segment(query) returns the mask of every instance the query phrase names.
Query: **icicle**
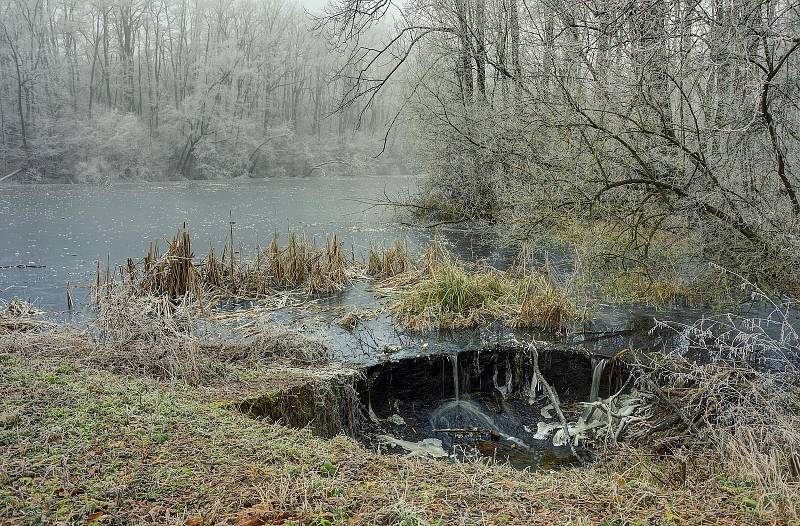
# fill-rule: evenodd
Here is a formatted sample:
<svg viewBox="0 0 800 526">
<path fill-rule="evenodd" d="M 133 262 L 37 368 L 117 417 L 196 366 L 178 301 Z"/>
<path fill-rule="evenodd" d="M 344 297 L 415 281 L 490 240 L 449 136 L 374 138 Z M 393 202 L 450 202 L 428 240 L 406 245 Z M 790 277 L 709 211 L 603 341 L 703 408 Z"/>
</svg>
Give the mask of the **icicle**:
<svg viewBox="0 0 800 526">
<path fill-rule="evenodd" d="M 535 403 L 536 397 L 540 389 L 538 381 L 538 376 L 535 374 L 533 374 L 528 395 L 528 401 L 529 405 L 533 405 Z"/>
<path fill-rule="evenodd" d="M 513 390 L 513 379 L 512 372 L 508 358 L 506 358 L 506 370 L 505 368 L 506 376 L 506 380 L 505 384 L 504 397 L 510 395 Z"/>
<path fill-rule="evenodd" d="M 368 415 L 370 419 L 373 423 L 379 424 L 381 422 L 380 421 L 376 414 L 375 414 L 371 405 L 371 397 L 368 401 Z"/>
</svg>

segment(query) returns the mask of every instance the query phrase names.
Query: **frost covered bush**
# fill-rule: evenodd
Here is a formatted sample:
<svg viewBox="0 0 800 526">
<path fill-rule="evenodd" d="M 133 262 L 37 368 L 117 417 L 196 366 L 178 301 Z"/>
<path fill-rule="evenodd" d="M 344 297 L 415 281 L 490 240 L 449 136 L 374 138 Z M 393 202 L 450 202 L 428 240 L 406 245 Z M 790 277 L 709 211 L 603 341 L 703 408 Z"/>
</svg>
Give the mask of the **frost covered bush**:
<svg viewBox="0 0 800 526">
<path fill-rule="evenodd" d="M 82 120 L 72 125 L 66 122 L 58 122 L 57 127 L 62 129 L 59 134 L 63 142 L 63 149 L 57 152 L 56 157 L 61 159 L 60 165 L 51 168 L 62 172 L 77 182 L 97 182 L 130 179 L 136 180 L 151 179 L 162 171 L 164 163 L 165 153 L 159 141 L 151 141 L 149 127 L 134 115 L 112 111 L 96 112 L 91 119 Z M 70 130 L 63 129 L 69 126 Z"/>
<path fill-rule="evenodd" d="M 800 342 L 797 305 L 791 302 L 775 301 L 753 286 L 754 313 L 747 315 L 728 314 L 702 319 L 692 324 L 660 323 L 661 327 L 674 329 L 680 343 L 675 351 L 666 355 L 649 356 L 634 368 L 634 376 L 644 404 L 631 428 L 632 440 L 652 441 L 656 448 L 670 449 L 701 444 L 716 451 L 737 474 L 782 492 L 787 491 L 800 477 Z"/>
</svg>

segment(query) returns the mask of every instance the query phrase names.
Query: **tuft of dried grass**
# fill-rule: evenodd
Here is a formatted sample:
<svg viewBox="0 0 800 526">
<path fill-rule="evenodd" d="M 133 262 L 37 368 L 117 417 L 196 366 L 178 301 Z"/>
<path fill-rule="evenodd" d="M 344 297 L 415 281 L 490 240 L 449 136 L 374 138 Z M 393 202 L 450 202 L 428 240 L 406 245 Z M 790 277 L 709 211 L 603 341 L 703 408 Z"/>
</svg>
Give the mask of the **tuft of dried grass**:
<svg viewBox="0 0 800 526">
<path fill-rule="evenodd" d="M 367 257 L 367 272 L 368 276 L 386 279 L 406 272 L 412 268 L 413 264 L 409 255 L 407 244 L 403 241 L 397 240 L 392 246 L 382 249 L 377 249 L 370 245 Z"/>
<path fill-rule="evenodd" d="M 157 245 L 149 244 L 147 253 L 142 261 L 142 273 L 139 285 L 142 290 L 149 294 L 166 296 L 172 298 L 179 298 L 190 294 L 199 295 L 201 291 L 199 287 L 189 232 L 185 229 L 178 232 L 168 245 L 168 249 L 162 257 L 159 253 Z M 131 282 L 136 282 L 138 277 L 133 262 L 129 258 L 128 263 L 128 277 Z"/>
<path fill-rule="evenodd" d="M 10 334 L 16 332 L 29 332 L 38 331 L 52 326 L 49 323 L 38 318 L 44 314 L 30 303 L 20 299 L 15 299 L 6 305 L 0 302 L 0 334 Z"/>
<path fill-rule="evenodd" d="M 511 326 L 559 331 L 577 318 L 577 311 L 565 288 L 559 286 L 545 274 L 529 274 L 522 276 L 485 267 L 468 268 L 447 258 L 439 259 L 438 255 L 427 259 L 428 275 L 402 289 L 390 305 L 391 313 L 405 325 L 414 330 L 434 328 L 469 328 L 477 326 L 488 319 L 499 320 Z"/>
<path fill-rule="evenodd" d="M 339 292 L 352 282 L 346 259 L 343 254 L 342 247 L 336 236 L 326 241 L 325 249 L 320 253 L 314 254 L 308 273 L 307 287 L 313 293 L 330 293 Z"/>
</svg>

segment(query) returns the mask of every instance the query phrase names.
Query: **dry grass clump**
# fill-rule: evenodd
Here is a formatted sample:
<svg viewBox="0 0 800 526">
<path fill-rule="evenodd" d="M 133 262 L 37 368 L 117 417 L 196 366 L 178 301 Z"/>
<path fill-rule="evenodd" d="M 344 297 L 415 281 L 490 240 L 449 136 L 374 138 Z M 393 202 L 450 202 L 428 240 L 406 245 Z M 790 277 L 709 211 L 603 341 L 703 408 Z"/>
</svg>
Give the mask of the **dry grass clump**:
<svg viewBox="0 0 800 526">
<path fill-rule="evenodd" d="M 411 330 L 472 328 L 488 321 L 499 320 L 514 327 L 559 331 L 578 318 L 578 312 L 566 286 L 558 284 L 549 269 L 535 271 L 516 267 L 505 273 L 484 265 L 465 265 L 447 250 L 442 239 L 437 236 L 422 255 L 420 263 L 403 272 L 385 278 L 375 290 L 391 297 L 388 309 L 396 319 Z"/>
<path fill-rule="evenodd" d="M 576 318 L 577 310 L 565 290 L 544 274 L 530 274 L 519 276 L 485 267 L 468 268 L 451 260 L 430 258 L 427 265 L 429 271 L 427 276 L 401 290 L 389 307 L 393 315 L 411 329 L 420 330 L 431 328 L 468 328 L 477 326 L 488 319 L 500 320 L 511 326 L 559 331 Z"/>
<path fill-rule="evenodd" d="M 766 317 L 752 318 L 730 315 L 700 321 L 693 325 L 663 324 L 680 332 L 683 340 L 682 353 L 651 357 L 634 367 L 634 375 L 645 407 L 633 420 L 627 437 L 637 443 L 649 440 L 657 450 L 673 450 L 679 447 L 702 447 L 715 452 L 733 474 L 761 487 L 769 498 L 794 500 L 795 510 L 798 504 L 797 484 L 800 480 L 800 374 L 798 352 L 800 338 L 794 325 L 797 313 L 794 305 L 772 303 L 773 309 Z"/>
<path fill-rule="evenodd" d="M 307 286 L 312 293 L 332 293 L 341 291 L 352 281 L 346 259 L 343 254 L 341 245 L 335 236 L 326 241 L 325 249 L 312 257 L 308 277 Z"/>
<path fill-rule="evenodd" d="M 522 296 L 523 300 L 511 325 L 522 328 L 541 328 L 553 330 L 560 330 L 581 317 L 574 302 L 568 294 L 565 287 L 558 285 L 553 278 L 543 274 L 532 274 L 521 279 L 526 288 Z"/>
<path fill-rule="evenodd" d="M 106 368 L 121 373 L 182 381 L 192 385 L 231 382 L 261 367 L 279 364 L 306 365 L 327 363 L 330 359 L 330 351 L 323 343 L 287 329 L 266 324 L 263 319 L 251 320 L 246 327 L 236 331 L 237 337 L 222 340 L 213 336 L 220 328 L 213 317 L 203 316 L 208 306 L 199 302 L 189 293 L 177 299 L 164 295 L 143 294 L 135 283 L 127 282 L 104 289 L 96 298 L 96 315 L 82 331 L 36 321 L 18 321 L 35 312 L 29 305 L 17 302 L 1 313 L 14 312 L 16 321 L 11 325 L 0 324 L 0 346 L 13 349 L 19 354 L 68 358 L 73 361 Z"/>
<path fill-rule="evenodd" d="M 288 363 L 306 365 L 318 365 L 326 363 L 331 359 L 331 350 L 321 341 L 301 334 L 285 326 L 261 323 L 256 329 L 250 332 L 254 335 L 248 342 L 229 347 L 229 353 L 241 353 L 249 359 L 256 359 L 263 363 L 281 361 Z"/>
<path fill-rule="evenodd" d="M 47 322 L 37 318 L 45 314 L 24 300 L 16 299 L 11 301 L 7 306 L 0 301 L 0 334 L 10 334 L 16 332 L 30 332 L 39 330 L 52 326 Z"/>
<path fill-rule="evenodd" d="M 83 331 L 54 327 L 46 331 L 1 333 L 0 348 L 25 356 L 54 357 L 107 369 L 120 373 L 187 382 L 190 386 L 234 382 L 260 368 L 278 365 L 318 365 L 330 362 L 330 350 L 321 342 L 285 328 L 261 323 L 242 338 L 222 341 L 206 335 L 210 332 L 194 317 L 198 309 L 187 300 L 177 304 L 164 297 L 116 293 L 101 297 L 96 319 Z"/>
<path fill-rule="evenodd" d="M 281 247 L 276 236 L 265 251 L 257 250 L 253 259 L 248 260 L 238 257 L 232 243 L 226 243 L 221 258 L 211 248 L 205 260 L 194 260 L 189 231 L 181 230 L 169 244 L 169 248 L 164 255 L 159 254 L 158 245 L 150 245 L 146 255 L 139 265 L 129 258 L 127 265 L 119 269 L 122 284 L 143 296 L 163 296 L 174 302 L 190 295 L 196 301 L 241 300 L 261 300 L 273 296 L 276 290 L 294 290 L 308 294 L 324 294 L 342 291 L 352 280 L 353 270 L 343 253 L 341 244 L 335 236 L 326 240 L 324 248 L 319 249 L 306 237 L 290 233 L 286 247 Z M 95 286 L 98 297 L 104 289 L 107 293 L 120 285 L 107 270 L 104 281 L 98 266 L 97 278 Z"/>
<path fill-rule="evenodd" d="M 393 246 L 379 250 L 370 245 L 367 258 L 367 274 L 372 277 L 384 278 L 389 278 L 404 273 L 413 268 L 413 264 L 409 255 L 407 244 L 403 241 L 397 240 Z"/>
<path fill-rule="evenodd" d="M 209 342 L 203 342 L 195 336 L 196 315 L 203 309 L 189 293 L 175 300 L 165 295 L 143 295 L 128 284 L 110 293 L 99 295 L 96 316 L 89 328 L 89 334 L 76 336 L 80 338 L 90 338 L 91 346 L 89 353 L 92 362 L 105 366 L 112 363 L 115 370 L 137 375 L 184 381 L 192 385 L 198 385 L 224 376 L 225 369 L 216 356 L 216 346 Z"/>
<path fill-rule="evenodd" d="M 139 284 L 142 290 L 149 294 L 167 296 L 171 298 L 177 298 L 192 294 L 198 295 L 199 288 L 189 232 L 182 229 L 169 243 L 168 251 L 162 256 L 159 254 L 158 245 L 149 244 L 147 253 L 142 262 L 142 274 Z M 130 258 L 127 266 L 132 270 L 127 274 L 132 281 L 136 281 L 136 271 Z"/>
</svg>

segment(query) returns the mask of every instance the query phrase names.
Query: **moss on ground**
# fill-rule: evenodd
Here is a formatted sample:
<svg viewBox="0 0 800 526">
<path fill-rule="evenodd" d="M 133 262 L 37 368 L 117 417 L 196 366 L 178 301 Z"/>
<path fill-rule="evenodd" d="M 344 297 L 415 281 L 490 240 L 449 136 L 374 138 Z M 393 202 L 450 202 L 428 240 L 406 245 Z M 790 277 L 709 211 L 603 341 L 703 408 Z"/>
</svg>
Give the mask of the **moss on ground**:
<svg viewBox="0 0 800 526">
<path fill-rule="evenodd" d="M 654 461 L 635 453 L 619 461 L 553 472 L 519 472 L 504 466 L 451 463 L 375 455 L 345 436 L 324 440 L 307 432 L 255 420 L 226 407 L 220 400 L 241 391 L 241 386 L 222 389 L 121 374 L 70 363 L 55 356 L 33 358 L 0 352 L 0 524 L 308 524 L 397 524 L 406 526 L 432 524 L 745 524 L 777 522 L 786 514 L 746 484 L 718 476 L 702 458 L 689 467 L 686 483 L 678 477 L 684 471 L 672 460 Z"/>
</svg>

